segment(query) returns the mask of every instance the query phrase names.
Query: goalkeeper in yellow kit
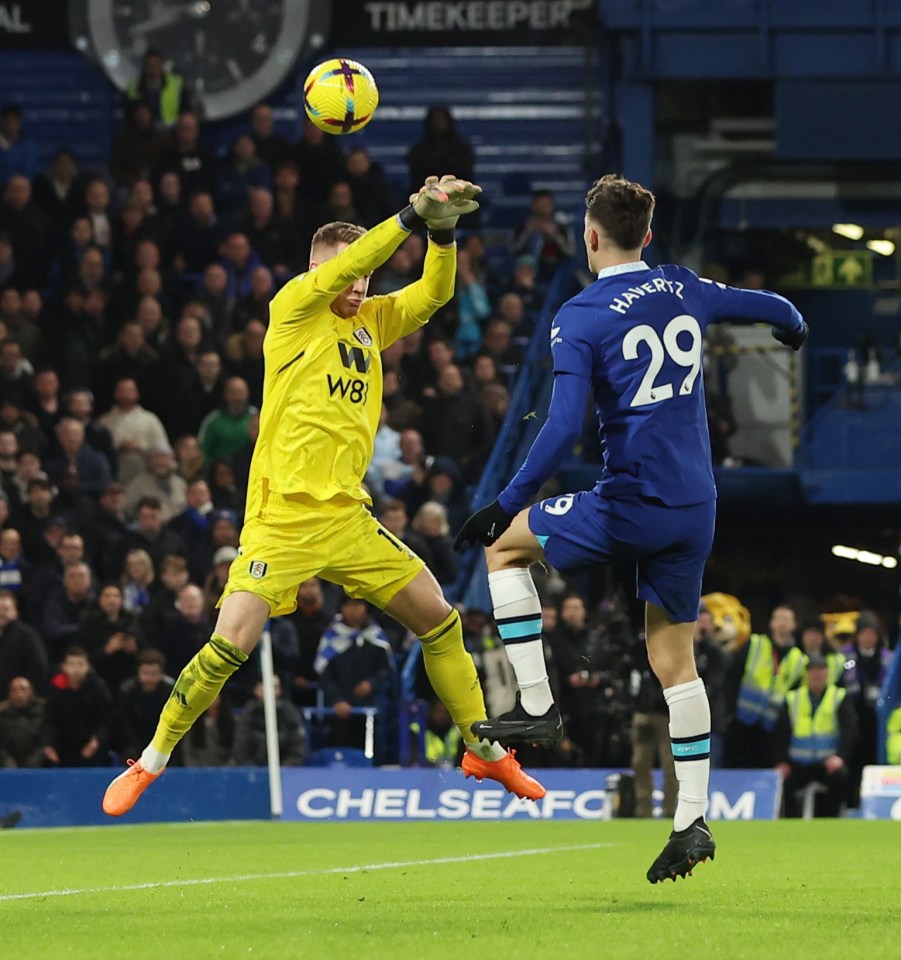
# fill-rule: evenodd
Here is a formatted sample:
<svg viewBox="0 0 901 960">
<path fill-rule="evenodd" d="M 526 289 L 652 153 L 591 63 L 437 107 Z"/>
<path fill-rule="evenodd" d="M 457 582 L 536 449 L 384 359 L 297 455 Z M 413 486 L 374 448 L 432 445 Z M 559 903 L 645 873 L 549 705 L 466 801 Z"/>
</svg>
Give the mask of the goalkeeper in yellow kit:
<svg viewBox="0 0 901 960">
<path fill-rule="evenodd" d="M 362 481 L 369 465 L 381 408 L 382 378 L 380 351 L 424 324 L 453 295 L 456 263 L 454 228 L 459 215 L 478 209 L 479 186 L 449 176 L 429 179 L 404 210 L 368 231 L 349 223 L 327 223 L 313 235 L 309 271 L 288 282 L 270 303 L 270 324 L 264 344 L 265 374 L 260 430 L 253 455 L 239 558 L 233 561 L 212 637 L 183 670 L 162 712 L 155 735 L 139 760 L 111 782 L 102 801 L 105 812 L 116 817 L 131 809 L 145 789 L 162 773 L 173 749 L 255 647 L 268 618 L 294 611 L 298 583 L 319 574 L 386 611 L 421 638 L 427 675 L 467 742 L 462 767 L 465 775 L 496 780 L 519 796 L 538 799 L 546 792 L 500 744 L 474 739 L 470 725 L 487 717 L 473 660 L 464 648 L 460 618 L 423 562 L 371 515 Z M 412 230 L 426 224 L 430 239 L 422 279 L 390 295 L 366 298 L 370 274 L 387 260 Z"/>
</svg>

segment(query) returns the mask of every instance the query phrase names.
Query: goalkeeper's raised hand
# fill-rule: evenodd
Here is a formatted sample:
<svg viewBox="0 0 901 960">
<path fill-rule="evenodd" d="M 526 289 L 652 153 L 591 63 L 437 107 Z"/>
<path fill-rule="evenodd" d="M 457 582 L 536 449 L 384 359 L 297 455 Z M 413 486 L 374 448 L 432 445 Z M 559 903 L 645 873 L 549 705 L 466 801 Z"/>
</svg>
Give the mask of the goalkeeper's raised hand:
<svg viewBox="0 0 901 960">
<path fill-rule="evenodd" d="M 430 231 L 453 230 L 460 216 L 473 212 L 479 208 L 479 202 L 475 199 L 482 191 L 481 187 L 468 181 L 459 179 L 451 175 L 445 175 L 439 179 L 437 176 L 428 177 L 418 192 L 410 196 L 409 201 L 418 215 L 425 220 Z"/>
<path fill-rule="evenodd" d="M 472 514 L 465 522 L 458 533 L 454 543 L 454 551 L 460 551 L 464 545 L 474 545 L 479 542 L 486 546 L 490 546 L 508 529 L 514 518 L 501 507 L 496 499 L 490 504 Z"/>
<path fill-rule="evenodd" d="M 807 323 L 803 319 L 799 319 L 800 326 L 791 331 L 787 331 L 775 326 L 771 327 L 771 335 L 778 341 L 783 344 L 791 347 L 794 351 L 798 351 L 804 343 L 807 338 L 809 331 Z"/>
</svg>

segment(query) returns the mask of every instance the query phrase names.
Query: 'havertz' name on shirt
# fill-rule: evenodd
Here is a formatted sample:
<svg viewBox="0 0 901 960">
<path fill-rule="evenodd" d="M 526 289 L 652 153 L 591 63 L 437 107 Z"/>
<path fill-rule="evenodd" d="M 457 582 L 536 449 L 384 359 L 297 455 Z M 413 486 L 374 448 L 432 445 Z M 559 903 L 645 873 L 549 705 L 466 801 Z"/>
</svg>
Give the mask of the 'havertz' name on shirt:
<svg viewBox="0 0 901 960">
<path fill-rule="evenodd" d="M 673 294 L 683 300 L 682 292 L 684 288 L 684 283 L 661 278 L 657 278 L 635 287 L 631 287 L 624 291 L 609 304 L 609 308 L 620 314 L 624 315 L 632 304 L 648 294 L 663 292 Z"/>
</svg>

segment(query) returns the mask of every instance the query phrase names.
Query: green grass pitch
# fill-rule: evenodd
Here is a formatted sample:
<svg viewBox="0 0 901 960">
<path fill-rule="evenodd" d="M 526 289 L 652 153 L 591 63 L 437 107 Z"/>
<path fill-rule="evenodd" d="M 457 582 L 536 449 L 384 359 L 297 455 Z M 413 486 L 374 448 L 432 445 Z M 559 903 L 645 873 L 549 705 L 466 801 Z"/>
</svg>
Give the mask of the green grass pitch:
<svg viewBox="0 0 901 960">
<path fill-rule="evenodd" d="M 768 958 L 887 958 L 901 956 L 898 921 L 901 886 L 900 825 L 889 822 L 847 821 L 716 823 L 717 861 L 699 866 L 688 879 L 651 887 L 643 875 L 667 836 L 668 824 L 643 821 L 608 822 L 327 824 L 241 822 L 8 831 L 0 836 L 0 956 L 53 960 L 58 957 L 133 960 L 230 958 L 448 960 L 628 958 Z"/>
</svg>

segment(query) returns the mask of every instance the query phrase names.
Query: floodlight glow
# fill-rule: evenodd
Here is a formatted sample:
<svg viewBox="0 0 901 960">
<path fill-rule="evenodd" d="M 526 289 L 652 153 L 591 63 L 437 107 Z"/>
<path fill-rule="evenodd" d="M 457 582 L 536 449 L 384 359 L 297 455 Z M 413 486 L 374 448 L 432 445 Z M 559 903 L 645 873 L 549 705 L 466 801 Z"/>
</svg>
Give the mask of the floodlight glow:
<svg viewBox="0 0 901 960">
<path fill-rule="evenodd" d="M 866 247 L 872 251 L 883 256 L 891 256 L 895 251 L 896 247 L 894 241 L 883 239 L 873 239 L 866 242 Z"/>
<path fill-rule="evenodd" d="M 833 555 L 840 558 L 852 560 L 873 566 L 880 566 L 887 569 L 896 569 L 898 565 L 898 559 L 892 556 L 886 556 L 870 551 L 843 545 L 834 545 L 830 550 Z"/>
<path fill-rule="evenodd" d="M 864 235 L 864 228 L 858 224 L 846 223 L 837 223 L 832 225 L 832 231 L 836 234 L 844 238 L 855 241 L 861 240 Z"/>
</svg>

